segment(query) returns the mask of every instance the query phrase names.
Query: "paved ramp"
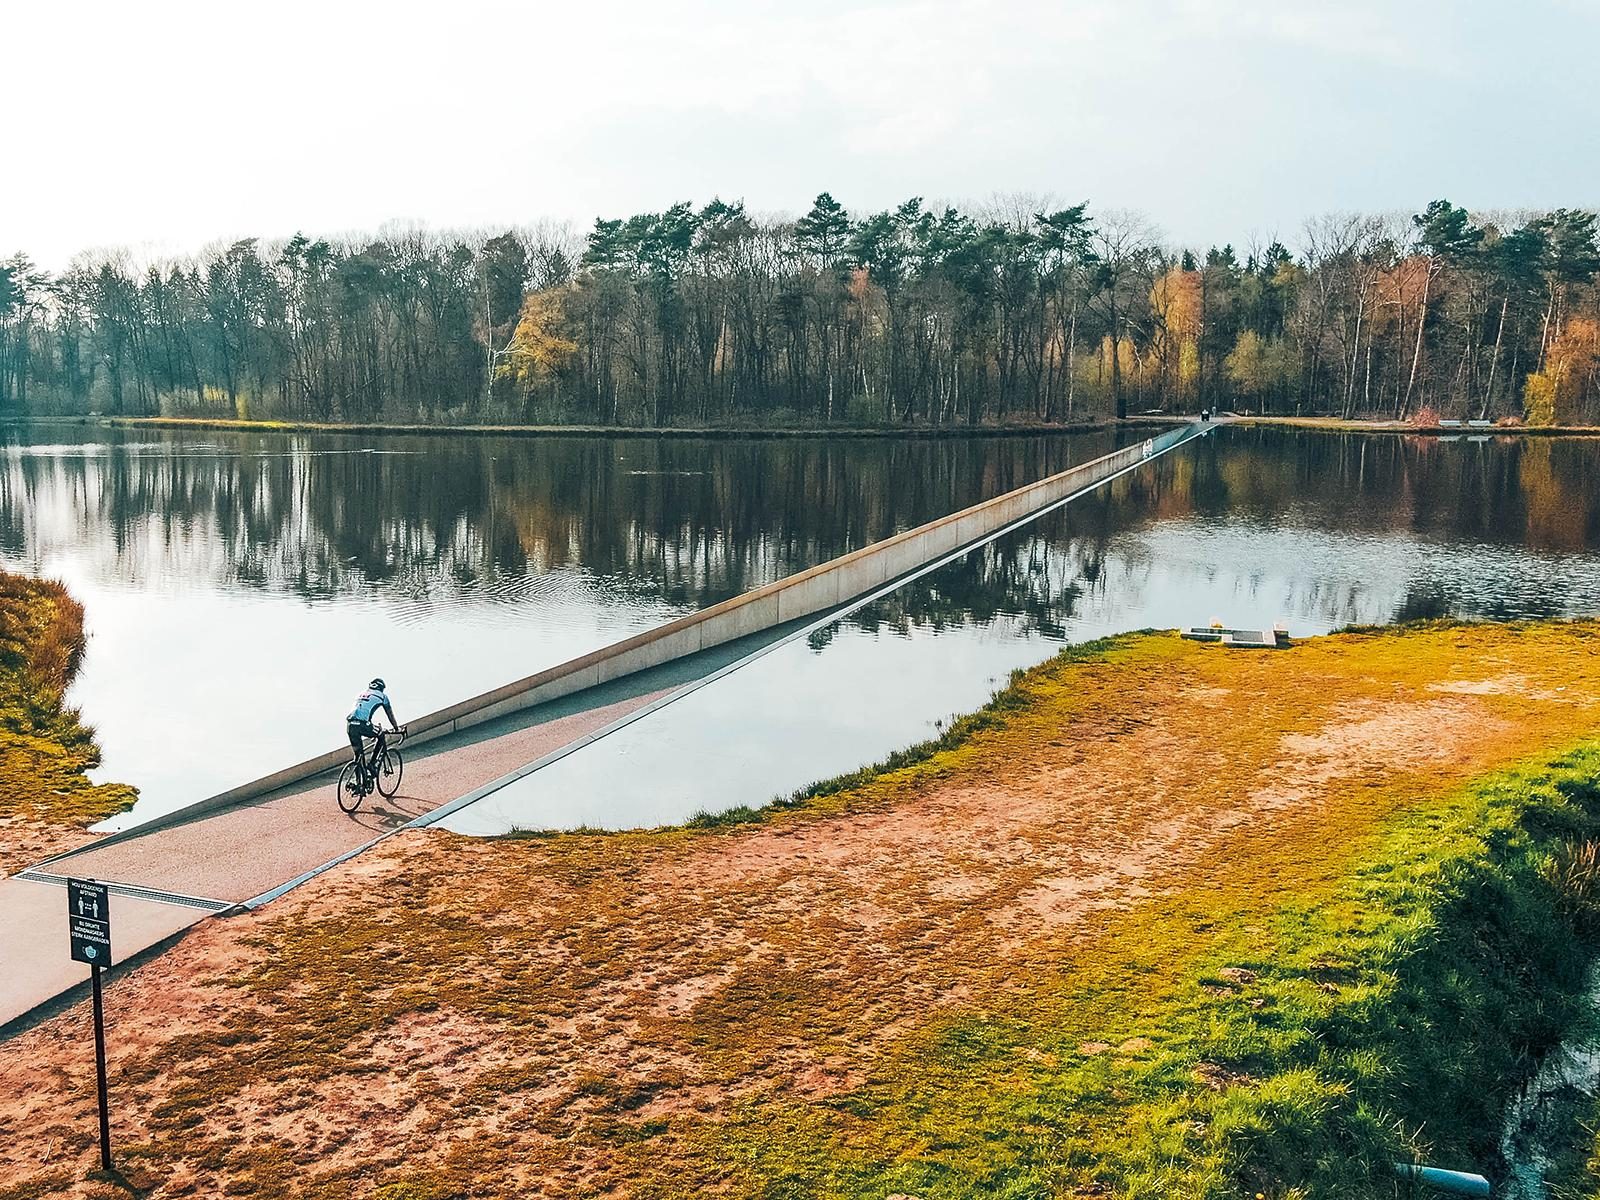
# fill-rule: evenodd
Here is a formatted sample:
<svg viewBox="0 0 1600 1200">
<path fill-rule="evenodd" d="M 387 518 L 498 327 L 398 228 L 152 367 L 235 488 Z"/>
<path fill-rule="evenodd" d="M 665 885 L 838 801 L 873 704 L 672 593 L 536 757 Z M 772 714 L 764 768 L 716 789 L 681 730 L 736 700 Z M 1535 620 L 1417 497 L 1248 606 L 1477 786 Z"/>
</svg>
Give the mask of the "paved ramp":
<svg viewBox="0 0 1600 1200">
<path fill-rule="evenodd" d="M 188 818 L 179 813 L 52 860 L 0 884 L 0 1029 L 80 985 L 88 970 L 67 959 L 64 879 L 93 878 L 112 884 L 114 961 L 124 962 L 208 915 L 266 895 L 420 817 L 479 790 L 699 679 L 707 677 L 851 603 L 987 541 L 1208 431 L 1191 424 L 890 538 L 422 719 L 429 731 L 454 730 L 408 750 L 401 790 L 391 801 L 371 797 L 353 817 L 337 808 L 333 773 L 314 775 L 342 757 L 331 753 L 200 803 Z M 541 697 L 608 677 L 612 680 L 539 703 Z M 511 706 L 514 714 L 461 726 Z M 264 790 L 287 779 L 297 780 L 274 792 Z"/>
<path fill-rule="evenodd" d="M 68 955 L 67 895 L 65 886 L 13 877 L 0 880 L 0 1027 L 89 981 L 89 966 L 71 960 Z M 209 915 L 213 910 L 138 896 L 114 888 L 110 900 L 113 934 L 113 954 L 119 961 L 159 943 Z"/>
<path fill-rule="evenodd" d="M 97 879 L 228 904 L 246 901 L 403 825 L 413 819 L 601 727 L 666 693 L 656 690 L 508 729 L 472 733 L 423 745 L 407 755 L 400 791 L 393 799 L 369 796 L 355 814 L 349 816 L 337 807 L 333 775 L 321 777 L 264 798 L 103 847 L 92 846 L 22 874 L 25 879 L 44 873 Z"/>
<path fill-rule="evenodd" d="M 603 727 L 671 692 L 694 666 L 653 673 L 561 700 L 408 751 L 401 788 L 392 801 L 370 796 L 353 816 L 337 808 L 332 774 L 265 797 L 188 821 L 66 854 L 0 882 L 0 1030 L 70 994 L 88 980 L 88 968 L 68 958 L 65 878 L 94 878 L 110 884 L 115 962 L 122 963 L 163 943 L 205 917 L 255 898 L 401 827 L 421 815 Z M 696 666 L 707 672 L 722 664 L 718 656 Z"/>
<path fill-rule="evenodd" d="M 405 749 L 406 767 L 395 798 L 368 797 L 354 815 L 337 807 L 334 771 L 272 793 L 171 823 L 167 817 L 143 834 L 136 828 L 54 858 L 0 882 L 0 1031 L 16 1029 L 87 983 L 89 968 L 68 958 L 65 879 L 94 878 L 110 885 L 114 962 L 120 965 L 154 948 L 208 916 L 263 896 L 396 830 L 413 820 L 601 729 L 787 635 L 793 627 L 783 626 Z"/>
</svg>

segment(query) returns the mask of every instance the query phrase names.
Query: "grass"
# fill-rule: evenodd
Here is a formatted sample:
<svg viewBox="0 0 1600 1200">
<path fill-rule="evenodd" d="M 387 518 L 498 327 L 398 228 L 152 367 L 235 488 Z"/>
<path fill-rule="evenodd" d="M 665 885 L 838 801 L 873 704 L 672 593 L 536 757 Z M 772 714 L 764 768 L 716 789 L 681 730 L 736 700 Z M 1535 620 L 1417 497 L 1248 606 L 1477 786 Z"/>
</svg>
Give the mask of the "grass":
<svg viewBox="0 0 1600 1200">
<path fill-rule="evenodd" d="M 246 921 L 224 923 L 149 969 L 148 1015 L 129 1010 L 113 1085 L 126 1100 L 126 1152 L 144 1180 L 207 1179 L 223 1194 L 445 1200 L 488 1195 L 1007 1198 L 1059 1196 L 1340 1198 L 1395 1195 L 1387 1165 L 1400 1157 L 1494 1172 L 1496 1120 L 1507 1095 L 1572 1021 L 1600 911 L 1599 625 L 1429 626 L 1318 639 L 1279 655 L 1241 655 L 1160 635 L 1128 635 L 1076 650 L 1013 679 L 989 708 L 874 771 L 816 788 L 787 810 L 736 813 L 690 829 L 473 841 L 437 835 L 407 837 Z M 1056 923 L 1006 923 L 1005 914 L 1059 872 L 1095 873 L 1105 843 L 1156 839 L 1163 821 L 1217 824 L 1248 810 L 1199 851 L 1152 863 L 1122 900 Z M 81 1064 L 55 1064 L 43 1039 L 28 1043 L 31 1077 L 64 1090 L 42 1129 L 0 1125 L 19 1162 L 41 1163 L 47 1141 L 90 1119 Z M 1343 765 L 1299 801 L 1270 806 L 1260 796 L 1324 756 Z M 1015 806 L 1040 802 L 1037 779 L 1059 780 L 1059 803 L 1024 822 Z M 1396 743 L 1368 743 L 1376 718 L 1413 722 Z M 0 1186 L 37 1187 L 56 1160 Z M 1399 761 L 1442 740 L 1450 756 Z M 983 858 L 985 823 L 1006 823 Z"/>
<path fill-rule="evenodd" d="M 0 572 L 0 727 L 6 735 L 0 743 L 0 816 L 32 824 L 82 828 L 130 807 L 137 794 L 127 785 L 91 785 L 85 773 L 100 763 L 92 730 L 65 701 L 65 694 L 80 665 L 85 647 L 82 609 L 59 583 Z"/>
<path fill-rule="evenodd" d="M 827 1108 L 756 1106 L 698 1130 L 694 1151 L 703 1166 L 735 1169 L 739 1195 L 839 1197 L 899 1192 L 925 1197 L 1110 1194 L 1132 1197 L 1343 1197 L 1393 1194 L 1387 1164 L 1412 1158 L 1460 1168 L 1494 1170 L 1498 1119 L 1506 1097 L 1575 1017 L 1587 959 L 1574 948 L 1596 912 L 1593 888 L 1572 889 L 1553 865 L 1592 844 L 1600 829 L 1600 743 L 1589 744 L 1480 781 L 1385 823 L 1290 902 L 1260 903 L 1230 870 L 1114 923 L 1103 940 L 1032 994 L 933 1025 L 900 1047 L 867 1085 Z"/>
</svg>

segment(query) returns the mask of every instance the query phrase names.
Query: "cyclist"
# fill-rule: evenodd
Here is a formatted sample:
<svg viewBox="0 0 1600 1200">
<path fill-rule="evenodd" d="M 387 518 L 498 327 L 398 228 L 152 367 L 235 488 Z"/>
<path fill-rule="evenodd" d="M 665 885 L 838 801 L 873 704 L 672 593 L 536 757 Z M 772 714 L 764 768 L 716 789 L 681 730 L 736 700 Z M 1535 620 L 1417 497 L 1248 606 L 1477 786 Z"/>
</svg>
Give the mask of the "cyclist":
<svg viewBox="0 0 1600 1200">
<path fill-rule="evenodd" d="M 347 717 L 347 734 L 355 756 L 362 785 L 366 787 L 366 770 L 363 748 L 363 738 L 380 738 L 383 730 L 373 724 L 372 719 L 380 708 L 386 713 L 391 728 L 399 728 L 382 678 L 374 678 L 358 699 L 355 706 Z"/>
</svg>

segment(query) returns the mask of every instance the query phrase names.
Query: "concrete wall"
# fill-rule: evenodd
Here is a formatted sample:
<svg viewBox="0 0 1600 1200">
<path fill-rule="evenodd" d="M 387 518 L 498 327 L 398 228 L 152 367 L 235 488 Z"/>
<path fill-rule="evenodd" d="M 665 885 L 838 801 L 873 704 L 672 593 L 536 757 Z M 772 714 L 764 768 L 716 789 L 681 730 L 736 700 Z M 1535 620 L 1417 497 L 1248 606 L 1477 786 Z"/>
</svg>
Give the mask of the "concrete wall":
<svg viewBox="0 0 1600 1200">
<path fill-rule="evenodd" d="M 408 722 L 410 744 L 442 736 L 797 619 L 821 613 L 1069 497 L 1205 432 L 1205 426 L 1186 425 L 1015 490 L 616 643 Z M 350 757 L 348 747 L 341 747 L 157 818 L 111 837 L 120 838 L 185 821 L 201 814 L 253 799 L 341 766 Z"/>
</svg>

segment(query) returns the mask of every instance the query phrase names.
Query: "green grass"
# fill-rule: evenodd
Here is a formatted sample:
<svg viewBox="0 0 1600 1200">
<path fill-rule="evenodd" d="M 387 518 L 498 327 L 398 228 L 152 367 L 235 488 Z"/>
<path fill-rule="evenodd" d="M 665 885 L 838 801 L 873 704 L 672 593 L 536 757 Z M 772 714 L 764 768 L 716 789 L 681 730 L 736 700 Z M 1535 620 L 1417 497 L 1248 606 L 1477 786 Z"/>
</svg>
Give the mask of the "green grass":
<svg viewBox="0 0 1600 1200">
<path fill-rule="evenodd" d="M 696 829 L 586 837 L 527 832 L 523 841 L 441 843 L 319 913 L 290 909 L 250 935 L 257 952 L 224 981 L 239 1001 L 221 1027 L 179 1031 L 121 1066 L 124 1086 L 149 1089 L 147 1159 L 262 1196 L 376 1194 L 399 1200 L 515 1194 L 514 1178 L 537 1177 L 549 1195 L 808 1197 L 1150 1197 L 1395 1197 L 1389 1164 L 1401 1157 L 1494 1173 L 1497 1123 L 1507 1096 L 1573 1022 L 1600 907 L 1600 740 L 1552 753 L 1594 727 L 1594 706 L 1535 699 L 1548 686 L 1594 696 L 1600 666 L 1593 624 L 1435 626 L 1395 635 L 1317 639 L 1283 655 L 1243 656 L 1166 636 L 1110 638 L 1015 678 L 988 709 L 847 785 L 825 785 L 784 819 L 765 808 L 704 818 Z M 753 820 L 805 822 L 882 812 L 1013 773 L 1098 769 L 1108 803 L 1144 782 L 1147 756 L 1078 757 L 1056 737 L 1098 750 L 1163 705 L 1231 732 L 1159 765 L 1174 815 L 1249 814 L 1184 864 L 1143 877 L 1150 890 L 1058 925 L 1004 925 L 1011 901 L 923 900 L 920 875 L 884 884 L 888 920 L 870 928 L 820 912 L 768 911 L 768 896 L 805 878 L 804 853 L 779 874 L 699 888 L 694 867 L 713 873 Z M 244 1141 L 209 1121 L 243 1094 L 306 1104 L 302 1080 L 397 1070 L 373 1045 L 417 1013 L 462 1020 L 495 1050 L 449 1078 L 423 1061 L 397 1077 L 416 1087 L 415 1113 L 460 1133 L 438 1152 L 425 1129 L 388 1158 L 324 1165 L 269 1137 Z M 1435 721 L 1433 682 L 1460 678 L 1460 664 L 1526 681 L 1528 689 L 1472 699 L 1472 760 L 1513 766 L 1344 771 L 1310 802 L 1273 809 L 1256 798 L 1272 772 L 1296 769 L 1284 737 L 1325 731 L 1377 704 L 1394 720 Z M 665 1015 L 638 982 L 715 979 L 689 1008 Z M 590 1046 L 625 1029 L 636 1057 L 585 1061 Z M 789 1060 L 839 1066 L 814 1087 L 789 1071 Z M 752 957 L 720 940 L 723 930 L 769 951 Z"/>
<path fill-rule="evenodd" d="M 1219 875 L 1211 888 L 1167 897 L 1117 923 L 1092 958 L 1074 962 L 1031 999 L 1011 998 L 935 1025 L 886 1058 L 868 1084 L 827 1107 L 761 1105 L 701 1127 L 693 1176 L 731 1172 L 738 1194 L 772 1197 L 881 1195 L 1035 1197 L 1102 1191 L 1125 1197 L 1337 1197 L 1393 1195 L 1388 1163 L 1415 1157 L 1445 1166 L 1495 1171 L 1497 1123 L 1507 1096 L 1575 1018 L 1587 959 L 1577 940 L 1593 924 L 1594 894 L 1570 887 L 1558 865 L 1600 834 L 1600 742 L 1519 770 L 1498 774 L 1388 822 L 1381 835 L 1353 848 L 1331 886 L 1261 912 L 1239 901 L 1242 881 Z"/>
<path fill-rule="evenodd" d="M 684 1179 L 728 1179 L 731 1194 L 767 1197 L 1037 1197 L 1065 1195 L 1310 1198 L 1395 1195 L 1390 1163 L 1406 1159 L 1494 1174 L 1498 1169 L 1498 1124 L 1511 1093 L 1580 1016 L 1584 975 L 1600 920 L 1600 741 L 1438 793 L 1394 796 L 1380 805 L 1394 811 L 1373 829 L 1332 810 L 1264 835 L 1277 844 L 1219 870 L 1208 880 L 1111 919 L 1094 949 L 1041 963 L 1038 983 L 1027 995 L 983 997 L 894 1046 L 863 1086 L 825 1103 L 753 1101 L 683 1129 Z M 986 708 L 876 765 L 806 789 L 777 806 L 696 816 L 690 828 L 732 830 L 829 796 L 842 796 L 966 746 L 1036 705 L 1051 682 L 1043 668 L 1015 675 Z M 1361 630 L 1385 653 L 1423 654 L 1412 633 L 1445 646 L 1461 625 L 1426 620 L 1402 629 Z M 1068 649 L 1063 656 L 1091 662 L 1138 648 L 1138 634 Z M 1519 639 L 1562 634 L 1542 624 L 1488 631 Z M 1265 869 L 1305 878 L 1293 891 L 1254 877 Z M 1596 1141 L 1589 1191 L 1566 1193 L 1600 1198 L 1600 1141 Z M 640 1196 L 683 1195 L 671 1180 L 651 1181 Z"/>
<path fill-rule="evenodd" d="M 1064 647 L 1045 663 L 1030 669 L 1015 669 L 1005 686 L 996 691 L 981 709 L 955 717 L 933 737 L 892 752 L 878 762 L 817 782 L 757 807 L 742 805 L 718 812 L 700 811 L 684 823 L 684 828 L 702 830 L 733 828 L 755 824 L 808 807 L 812 801 L 853 792 L 893 774 L 925 764 L 941 754 L 960 749 L 982 733 L 1003 729 L 1012 715 L 1030 709 L 1037 700 L 1034 686 L 1042 670 L 1054 670 L 1072 663 L 1096 661 L 1120 649 L 1138 645 L 1154 631 L 1147 629 L 1110 636 Z"/>
</svg>

